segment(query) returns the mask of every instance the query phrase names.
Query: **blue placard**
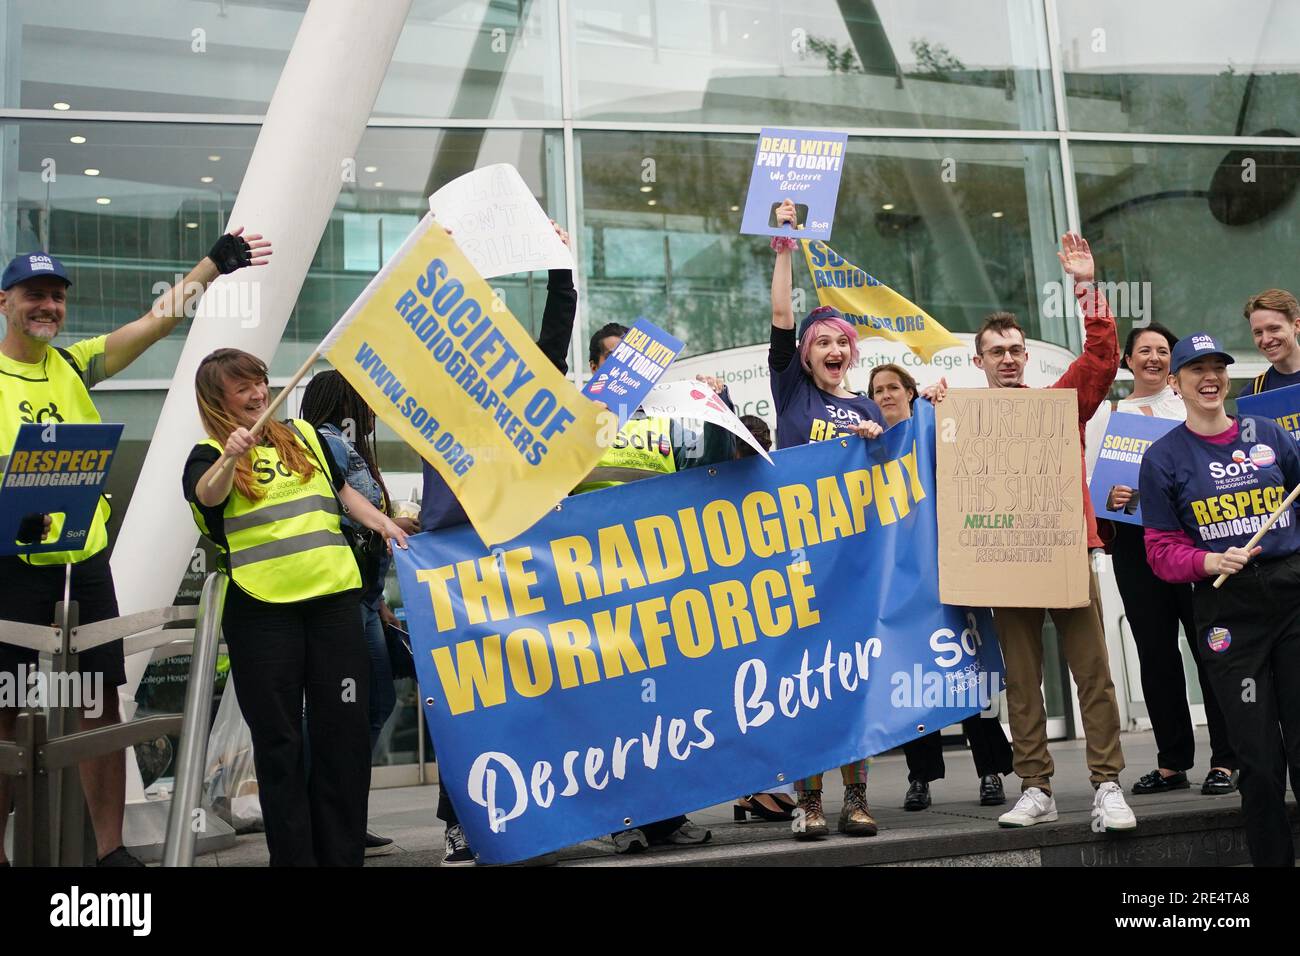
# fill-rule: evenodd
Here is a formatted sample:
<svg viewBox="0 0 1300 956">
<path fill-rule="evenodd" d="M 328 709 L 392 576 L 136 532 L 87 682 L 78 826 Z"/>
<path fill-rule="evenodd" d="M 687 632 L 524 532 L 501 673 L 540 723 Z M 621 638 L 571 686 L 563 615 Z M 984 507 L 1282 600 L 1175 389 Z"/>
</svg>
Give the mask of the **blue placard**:
<svg viewBox="0 0 1300 956">
<path fill-rule="evenodd" d="M 1237 409 L 1239 417 L 1260 416 L 1272 419 L 1300 444 L 1300 385 L 1294 385 L 1238 398 Z"/>
<path fill-rule="evenodd" d="M 583 394 L 604 404 L 618 415 L 620 428 L 628 420 L 684 347 L 684 343 L 641 316 L 583 389 Z"/>
<path fill-rule="evenodd" d="M 0 486 L 0 554 L 7 555 L 79 550 L 84 547 L 98 501 L 106 485 L 108 472 L 122 432 L 123 424 L 48 424 L 22 424 L 9 457 Z M 56 536 L 42 544 L 19 544 L 15 539 L 24 516 L 40 513 L 54 515 L 52 532 Z"/>
<path fill-rule="evenodd" d="M 1089 485 L 1090 495 L 1096 516 L 1114 521 L 1138 525 L 1142 524 L 1140 502 L 1138 493 L 1140 468 L 1143 456 L 1152 443 L 1179 425 L 1180 421 L 1132 413 L 1116 412 L 1110 416 L 1105 436 L 1102 440 Z M 1107 509 L 1107 501 L 1110 489 L 1118 485 L 1128 486 L 1134 490 L 1133 497 L 1124 510 Z"/>
<path fill-rule="evenodd" d="M 417 535 L 395 556 L 426 713 L 438 753 L 440 779 L 479 858 L 492 864 L 514 861 L 800 779 L 889 749 L 982 710 L 1001 687 L 1002 664 L 990 614 L 938 604 L 933 409 L 918 402 L 915 415 L 872 442 L 853 437 L 773 452 L 774 467 L 756 457 L 574 496 L 520 537 L 487 553 L 470 527 Z"/>
<path fill-rule="evenodd" d="M 831 233 L 841 174 L 847 153 L 847 134 L 834 132 L 765 128 L 760 133 L 740 231 L 745 235 L 796 236 L 801 239 L 829 240 Z M 787 197 L 796 204 L 798 230 L 776 224 L 775 210 Z"/>
</svg>

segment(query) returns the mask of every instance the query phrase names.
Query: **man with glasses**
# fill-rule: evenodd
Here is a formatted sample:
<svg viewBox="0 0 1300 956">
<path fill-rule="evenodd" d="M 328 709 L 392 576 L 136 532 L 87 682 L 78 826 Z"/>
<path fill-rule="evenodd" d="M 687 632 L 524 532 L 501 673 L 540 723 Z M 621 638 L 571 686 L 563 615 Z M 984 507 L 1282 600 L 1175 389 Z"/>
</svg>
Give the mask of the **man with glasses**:
<svg viewBox="0 0 1300 956">
<path fill-rule="evenodd" d="M 1091 815 L 1107 830 L 1127 830 L 1136 827 L 1136 818 L 1127 805 L 1117 780 L 1124 764 L 1119 738 L 1120 724 L 1115 690 L 1111 679 L 1096 578 L 1089 567 L 1091 602 L 1082 608 L 994 608 L 995 625 L 1005 662 L 1007 695 L 1016 774 L 1022 778 L 1022 795 L 1016 806 L 998 819 L 1002 827 L 1024 827 L 1058 819 L 1050 783 L 1054 767 L 1047 745 L 1046 712 L 1041 687 L 1043 676 L 1042 627 L 1045 613 L 1051 614 L 1060 638 L 1060 646 L 1078 689 L 1091 779 L 1096 791 Z M 1095 289 L 1093 260 L 1087 242 L 1075 233 L 1065 234 L 1058 257 L 1072 280 L 1085 322 L 1085 349 L 1051 388 L 1074 388 L 1078 395 L 1078 422 L 1082 446 L 1085 427 L 1107 395 L 1118 369 L 1118 345 L 1115 321 L 1103 296 Z M 975 339 L 975 365 L 984 372 L 989 388 L 1021 388 L 1029 355 L 1023 331 L 1011 313 L 996 312 L 986 318 Z M 1082 497 L 1089 549 L 1102 547 L 1086 485 Z"/>
</svg>

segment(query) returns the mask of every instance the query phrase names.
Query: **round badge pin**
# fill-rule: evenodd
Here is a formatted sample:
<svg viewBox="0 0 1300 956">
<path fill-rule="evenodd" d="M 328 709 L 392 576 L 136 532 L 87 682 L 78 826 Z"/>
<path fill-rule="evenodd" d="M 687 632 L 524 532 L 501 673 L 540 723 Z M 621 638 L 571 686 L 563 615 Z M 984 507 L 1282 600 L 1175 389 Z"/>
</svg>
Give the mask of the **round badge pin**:
<svg viewBox="0 0 1300 956">
<path fill-rule="evenodd" d="M 1210 630 L 1207 636 L 1207 643 L 1211 650 L 1216 653 L 1221 653 L 1225 651 L 1230 647 L 1232 640 L 1230 631 L 1224 628 L 1216 627 Z"/>
<path fill-rule="evenodd" d="M 1249 456 L 1252 463 L 1261 468 L 1273 465 L 1276 460 L 1276 456 L 1273 449 L 1269 446 L 1263 443 L 1252 446 L 1249 452 Z"/>
</svg>

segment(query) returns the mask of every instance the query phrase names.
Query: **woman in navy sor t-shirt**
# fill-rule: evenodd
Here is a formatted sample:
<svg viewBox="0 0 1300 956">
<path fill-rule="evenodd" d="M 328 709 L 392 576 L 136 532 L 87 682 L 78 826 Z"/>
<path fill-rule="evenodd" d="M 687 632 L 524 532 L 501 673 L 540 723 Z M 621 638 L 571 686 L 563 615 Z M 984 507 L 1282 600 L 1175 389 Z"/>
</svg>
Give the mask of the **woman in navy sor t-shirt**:
<svg viewBox="0 0 1300 956">
<path fill-rule="evenodd" d="M 874 439 L 883 433 L 884 418 L 875 401 L 847 388 L 846 372 L 858 359 L 857 332 L 836 309 L 825 307 L 814 310 L 801 322 L 797 338 L 794 329 L 791 250 L 798 244 L 794 240 L 776 236 L 771 243 L 777 253 L 772 282 L 772 324 L 769 357 L 772 393 L 777 413 L 777 448 L 782 449 L 850 434 Z M 868 758 L 840 767 L 846 792 L 837 828 L 848 836 L 875 836 L 878 827 L 869 811 L 866 795 Z M 827 837 L 829 830 L 822 809 L 822 773 L 796 783 L 802 826 L 794 829 L 797 840 Z M 788 199 L 777 210 L 778 223 L 795 223 L 795 207 Z"/>
<path fill-rule="evenodd" d="M 1172 352 L 1170 379 L 1184 400 L 1188 419 L 1148 448 L 1140 469 L 1140 495 L 1148 560 L 1156 574 L 1168 581 L 1192 580 L 1196 634 L 1192 639 L 1225 715 L 1229 740 L 1238 758 L 1243 815 L 1251 861 L 1255 866 L 1294 866 L 1294 845 L 1284 797 L 1288 765 L 1293 788 L 1300 796 L 1300 533 L 1295 506 L 1288 507 L 1255 547 L 1247 549 L 1253 537 L 1284 502 L 1289 489 L 1300 484 L 1300 455 L 1290 435 L 1269 418 L 1227 417 L 1223 405 L 1230 385 L 1226 366 L 1234 360 L 1209 333 L 1196 333 L 1178 341 Z M 1228 575 L 1221 590 L 1210 583 L 1219 574 Z"/>
</svg>

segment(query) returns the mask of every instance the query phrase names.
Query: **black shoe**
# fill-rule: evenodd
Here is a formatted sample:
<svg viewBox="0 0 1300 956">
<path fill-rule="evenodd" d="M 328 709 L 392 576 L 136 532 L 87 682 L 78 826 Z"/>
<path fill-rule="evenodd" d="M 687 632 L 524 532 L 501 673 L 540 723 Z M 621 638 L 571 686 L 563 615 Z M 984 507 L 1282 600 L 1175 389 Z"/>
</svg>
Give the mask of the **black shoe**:
<svg viewBox="0 0 1300 956">
<path fill-rule="evenodd" d="M 97 860 L 96 866 L 101 868 L 112 867 L 133 867 L 142 868 L 146 865 L 136 858 L 123 846 L 119 846 L 104 857 Z"/>
<path fill-rule="evenodd" d="M 931 806 L 931 797 L 928 782 L 916 780 L 911 782 L 905 798 L 903 809 L 907 811 L 922 811 Z"/>
<path fill-rule="evenodd" d="M 1163 776 L 1158 769 L 1150 772 L 1139 779 L 1131 789 L 1131 793 L 1135 795 L 1162 793 L 1189 788 L 1190 784 L 1185 772 L 1177 772 L 1171 776 Z"/>
<path fill-rule="evenodd" d="M 392 852 L 398 848 L 393 840 L 373 833 L 367 829 L 365 836 L 365 857 L 381 856 Z"/>
<path fill-rule="evenodd" d="M 464 835 L 463 830 L 459 824 L 454 824 L 447 827 L 445 833 L 445 853 L 442 866 L 467 866 L 476 864 L 476 857 Z"/>
<path fill-rule="evenodd" d="M 979 796 L 979 802 L 981 806 L 998 806 L 1007 803 L 1002 780 L 1000 774 L 991 774 L 981 777 Z"/>
<path fill-rule="evenodd" d="M 1235 771 L 1232 775 L 1216 769 L 1209 771 L 1200 790 L 1203 795 L 1225 795 L 1237 791 L 1237 776 Z"/>
</svg>

